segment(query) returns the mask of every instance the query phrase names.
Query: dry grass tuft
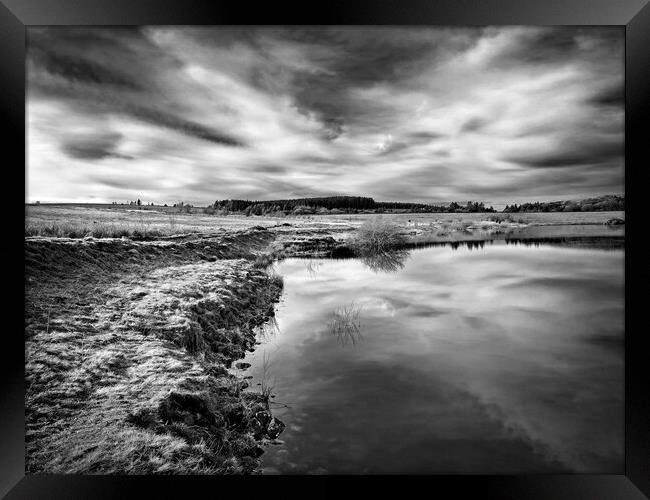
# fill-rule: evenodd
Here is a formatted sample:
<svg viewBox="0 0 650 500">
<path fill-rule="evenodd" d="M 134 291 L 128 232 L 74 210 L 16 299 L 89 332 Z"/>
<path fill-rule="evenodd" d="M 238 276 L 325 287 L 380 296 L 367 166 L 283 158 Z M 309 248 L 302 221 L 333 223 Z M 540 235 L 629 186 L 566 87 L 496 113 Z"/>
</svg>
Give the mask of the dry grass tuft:
<svg viewBox="0 0 650 500">
<path fill-rule="evenodd" d="M 328 329 L 329 333 L 336 337 L 339 343 L 343 346 L 349 344 L 355 345 L 362 338 L 361 333 L 361 323 L 359 317 L 362 307 L 355 305 L 353 301 L 351 304 L 337 308 L 328 324 Z"/>
<path fill-rule="evenodd" d="M 271 383 L 270 377 L 272 364 L 270 359 L 265 350 L 263 354 L 263 359 L 261 381 L 261 394 L 263 399 L 268 407 L 270 403 L 270 400 L 273 394 L 274 383 Z"/>
</svg>

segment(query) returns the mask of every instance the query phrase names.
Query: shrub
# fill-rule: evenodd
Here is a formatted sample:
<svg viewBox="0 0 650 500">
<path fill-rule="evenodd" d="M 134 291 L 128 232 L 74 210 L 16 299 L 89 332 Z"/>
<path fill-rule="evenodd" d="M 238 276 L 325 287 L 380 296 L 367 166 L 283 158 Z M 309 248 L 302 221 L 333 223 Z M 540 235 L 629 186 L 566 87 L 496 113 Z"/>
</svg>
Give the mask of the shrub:
<svg viewBox="0 0 650 500">
<path fill-rule="evenodd" d="M 299 205 L 294 208 L 293 213 L 295 215 L 311 215 L 315 213 L 316 209 L 312 207 L 301 205 Z"/>
<path fill-rule="evenodd" d="M 389 250 L 397 248 L 404 244 L 406 240 L 399 226 L 390 221 L 379 216 L 374 218 L 366 220 L 357 230 L 351 241 L 352 247 L 356 250 L 363 254 L 368 254 L 385 252 Z"/>
<path fill-rule="evenodd" d="M 489 221 L 500 223 L 507 222 L 513 222 L 513 217 L 509 214 L 505 215 L 494 215 L 488 216 L 486 220 Z"/>
</svg>

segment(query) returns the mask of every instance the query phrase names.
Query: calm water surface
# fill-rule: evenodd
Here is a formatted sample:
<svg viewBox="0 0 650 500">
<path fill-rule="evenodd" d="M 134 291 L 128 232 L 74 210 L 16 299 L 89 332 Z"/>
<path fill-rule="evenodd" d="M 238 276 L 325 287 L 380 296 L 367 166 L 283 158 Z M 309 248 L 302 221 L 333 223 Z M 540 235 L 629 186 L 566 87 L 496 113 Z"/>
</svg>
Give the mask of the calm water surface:
<svg viewBox="0 0 650 500">
<path fill-rule="evenodd" d="M 403 261 L 383 265 L 357 260 L 286 260 L 276 267 L 285 280 L 285 291 L 277 312 L 277 325 L 260 333 L 262 344 L 248 358 L 253 388 L 263 377 L 274 385 L 274 413 L 287 424 L 279 444 L 269 446 L 262 458 L 265 473 L 434 473 L 623 472 L 623 371 L 624 251 L 495 244 L 479 249 L 436 247 L 412 251 Z M 339 336 L 327 326 L 342 308 L 358 312 L 359 331 Z"/>
</svg>

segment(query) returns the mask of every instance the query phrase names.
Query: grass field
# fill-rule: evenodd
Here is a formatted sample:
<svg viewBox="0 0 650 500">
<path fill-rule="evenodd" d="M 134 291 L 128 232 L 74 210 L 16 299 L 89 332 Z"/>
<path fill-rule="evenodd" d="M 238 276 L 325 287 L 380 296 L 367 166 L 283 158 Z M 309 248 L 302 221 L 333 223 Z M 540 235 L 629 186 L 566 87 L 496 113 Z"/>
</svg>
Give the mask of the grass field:
<svg viewBox="0 0 650 500">
<path fill-rule="evenodd" d="M 296 216 L 279 217 L 232 215 L 208 215 L 195 208 L 195 213 L 182 213 L 172 207 L 144 207 L 101 205 L 26 205 L 25 236 L 83 237 L 90 236 L 98 238 L 109 237 L 152 238 L 191 233 L 207 234 L 221 231 L 238 230 L 259 226 L 266 228 L 285 225 L 299 229 L 328 229 L 334 232 L 354 229 L 360 226 L 368 219 L 376 218 L 376 215 L 361 214 Z M 601 225 L 613 218 L 624 218 L 624 212 L 577 212 L 573 213 L 526 213 L 504 214 L 458 213 L 428 214 L 385 214 L 380 217 L 406 229 L 425 231 L 434 228 L 451 232 L 484 222 L 502 222 L 501 227 L 524 225 Z"/>
<path fill-rule="evenodd" d="M 194 232 L 207 233 L 224 229 L 243 229 L 257 225 L 267 226 L 277 224 L 279 220 L 268 218 L 264 220 L 241 216 L 214 216 L 198 213 L 191 214 L 147 209 L 140 210 L 131 208 L 100 208 L 76 206 L 27 206 L 25 229 L 27 236 L 42 236 L 77 237 L 90 236 L 99 237 L 110 236 L 115 237 L 139 235 L 152 237 Z"/>
</svg>

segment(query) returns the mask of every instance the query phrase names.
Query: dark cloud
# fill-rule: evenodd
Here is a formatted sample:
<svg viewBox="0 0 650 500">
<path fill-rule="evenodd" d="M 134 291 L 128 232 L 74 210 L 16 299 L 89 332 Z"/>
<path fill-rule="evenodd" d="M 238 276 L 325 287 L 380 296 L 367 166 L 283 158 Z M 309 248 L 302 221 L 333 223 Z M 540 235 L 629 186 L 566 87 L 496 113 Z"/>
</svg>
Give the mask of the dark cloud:
<svg viewBox="0 0 650 500">
<path fill-rule="evenodd" d="M 429 144 L 433 141 L 446 137 L 445 135 L 426 132 L 418 132 L 416 133 L 407 134 L 397 139 L 393 139 L 391 135 L 389 140 L 381 144 L 379 154 L 381 156 L 388 156 L 397 153 L 409 151 L 409 153 L 416 152 L 418 147 Z"/>
<path fill-rule="evenodd" d="M 561 60 L 573 57 L 575 52 L 579 50 L 579 45 L 576 37 L 578 33 L 576 30 L 564 28 L 555 28 L 545 29 L 530 38 L 527 44 L 522 44 L 512 47 L 511 57 L 519 63 L 525 62 L 535 64 L 547 63 L 548 64 L 554 64 Z"/>
<path fill-rule="evenodd" d="M 347 91 L 352 88 L 361 88 L 384 84 L 409 87 L 408 79 L 419 74 L 425 68 L 432 69 L 452 53 L 471 47 L 480 36 L 480 31 L 444 29 L 437 31 L 426 29 L 412 28 L 408 31 L 386 27 L 380 28 L 356 28 L 311 29 L 299 28 L 279 33 L 283 38 L 304 44 L 310 49 L 327 48 L 326 55 L 320 61 L 323 71 L 299 71 L 294 74 L 291 82 L 293 95 L 299 108 L 316 113 L 326 122 L 332 119 L 342 119 L 347 123 L 361 122 L 367 114 L 376 115 L 376 110 L 383 109 L 389 116 L 394 112 L 389 102 L 359 103 L 348 96 Z"/>
<path fill-rule="evenodd" d="M 122 179 L 107 175 L 91 175 L 90 178 L 96 183 L 105 186 L 130 192 L 130 191 L 139 190 L 150 189 L 157 186 L 156 179 L 146 178 L 140 178 L 130 177 L 127 179 Z"/>
<path fill-rule="evenodd" d="M 127 90 L 140 91 L 149 91 L 154 82 L 152 73 L 161 62 L 169 64 L 171 58 L 160 52 L 143 37 L 139 29 L 130 27 L 98 29 L 57 27 L 59 28 L 31 28 L 28 33 L 27 57 L 38 68 L 67 80 L 92 85 L 105 85 L 121 87 Z"/>
<path fill-rule="evenodd" d="M 398 81 L 408 74 L 415 70 L 416 64 L 426 59 L 431 63 L 434 41 L 426 38 L 413 40 L 408 43 L 404 43 L 400 40 L 384 35 L 381 30 L 370 30 L 353 34 L 348 32 L 338 39 L 340 49 L 346 56 L 339 59 L 331 66 L 334 73 L 345 81 L 339 83 L 361 85 L 372 85 L 385 81 Z"/>
<path fill-rule="evenodd" d="M 280 174 L 287 173 L 291 170 L 288 167 L 279 165 L 257 165 L 255 168 L 257 172 L 268 174 Z"/>
<path fill-rule="evenodd" d="M 623 85 L 617 85 L 599 92 L 591 98 L 591 102 L 597 105 L 608 106 L 613 106 L 619 109 L 623 108 L 625 103 L 624 98 L 624 89 Z"/>
<path fill-rule="evenodd" d="M 155 76 L 169 70 L 178 71 L 183 67 L 177 59 L 162 51 L 136 28 L 86 29 L 58 28 L 30 30 L 28 57 L 34 69 L 31 73 L 31 87 L 46 96 L 56 96 L 68 100 L 72 106 L 92 112 L 121 113 L 157 126 L 168 128 L 192 137 L 226 146 L 243 146 L 241 141 L 227 134 L 184 117 L 177 110 L 178 104 L 171 101 Z M 50 76 L 57 77 L 53 81 Z"/>
<path fill-rule="evenodd" d="M 344 130 L 344 122 L 342 119 L 334 118 L 327 118 L 323 120 L 325 132 L 325 136 L 329 141 L 334 140 L 342 134 Z"/>
<path fill-rule="evenodd" d="M 143 90 L 138 82 L 121 73 L 112 71 L 107 68 L 88 60 L 74 58 L 66 55 L 46 52 L 42 51 L 39 55 L 41 56 L 39 62 L 46 71 L 52 74 L 61 76 L 67 79 L 85 83 L 101 85 L 111 85 L 128 88 L 134 90 Z"/>
<path fill-rule="evenodd" d="M 132 156 L 117 153 L 115 149 L 122 137 L 120 133 L 111 133 L 107 134 L 87 137 L 81 137 L 64 140 L 62 147 L 63 151 L 68 155 L 74 158 L 85 160 L 99 160 L 107 158 L 116 158 L 128 160 L 133 160 Z"/>
<path fill-rule="evenodd" d="M 204 126 L 200 124 L 166 112 L 150 108 L 134 106 L 130 106 L 126 110 L 128 114 L 132 116 L 160 127 L 164 127 L 184 134 L 193 137 L 222 145 L 242 147 L 243 143 L 231 136 L 217 132 L 209 127 Z"/>
<path fill-rule="evenodd" d="M 55 84 L 46 89 L 36 82 L 34 88 L 39 89 L 46 95 L 57 96 L 60 100 L 68 102 L 71 107 L 75 108 L 81 113 L 98 117 L 114 114 L 121 114 L 160 127 L 170 129 L 188 136 L 222 145 L 240 147 L 244 146 L 242 141 L 226 133 L 222 133 L 212 128 L 170 112 L 158 109 L 164 107 L 164 102 L 153 102 L 149 105 L 137 103 L 140 99 L 129 96 L 123 96 L 119 99 L 104 90 L 99 91 L 95 88 L 87 89 L 78 89 L 74 87 L 62 86 Z M 146 102 L 146 98 L 141 100 Z"/>
<path fill-rule="evenodd" d="M 603 27 L 596 30 L 588 27 L 540 27 L 528 29 L 517 38 L 516 43 L 512 43 L 491 60 L 490 64 L 502 67 L 529 65 L 551 66 L 569 61 L 596 62 L 604 56 L 610 56 L 621 52 L 623 40 L 623 27 Z M 491 36 L 498 36 L 499 32 L 495 29 Z M 493 30 L 488 29 L 488 34 Z"/>
<path fill-rule="evenodd" d="M 446 135 L 441 133 L 431 132 L 421 131 L 423 132 L 417 132 L 410 134 L 410 138 L 414 140 L 419 141 L 427 142 L 446 137 Z"/>
<path fill-rule="evenodd" d="M 488 120 L 482 117 L 472 117 L 465 122 L 460 128 L 460 132 L 477 132 L 481 130 L 489 124 Z"/>
<path fill-rule="evenodd" d="M 464 50 L 472 46 L 481 36 L 480 31 L 449 28 L 433 30 L 427 28 L 411 27 L 408 31 L 400 28 L 384 27 L 331 27 L 299 28 L 261 31 L 266 36 L 304 45 L 328 69 L 326 83 L 338 84 L 345 88 L 351 85 L 373 85 L 384 82 L 400 82 L 410 75 L 420 73 L 423 63 L 430 67 L 446 58 L 450 54 Z M 317 73 L 313 77 L 321 79 L 324 75 Z"/>
<path fill-rule="evenodd" d="M 623 159 L 624 151 L 624 147 L 622 141 L 605 141 L 583 144 L 571 145 L 567 147 L 539 154 L 525 155 L 507 158 L 507 161 L 523 166 L 537 168 L 543 168 L 570 167 L 584 165 L 589 165 L 607 162 L 613 159 Z"/>
<path fill-rule="evenodd" d="M 463 186 L 468 198 L 492 199 L 501 200 L 505 203 L 519 202 L 527 197 L 541 198 L 545 201 L 556 199 L 565 199 L 576 198 L 575 193 L 602 193 L 611 192 L 613 186 L 622 185 L 622 180 L 616 170 L 611 167 L 596 168 L 589 166 L 578 166 L 571 169 L 558 171 L 557 169 L 537 169 L 523 176 L 514 177 L 510 175 L 502 176 L 496 176 L 489 185 L 470 182 Z M 520 197 L 521 195 L 512 193 L 526 193 L 526 197 Z M 576 197 L 587 197 L 583 194 L 580 194 Z"/>
</svg>

